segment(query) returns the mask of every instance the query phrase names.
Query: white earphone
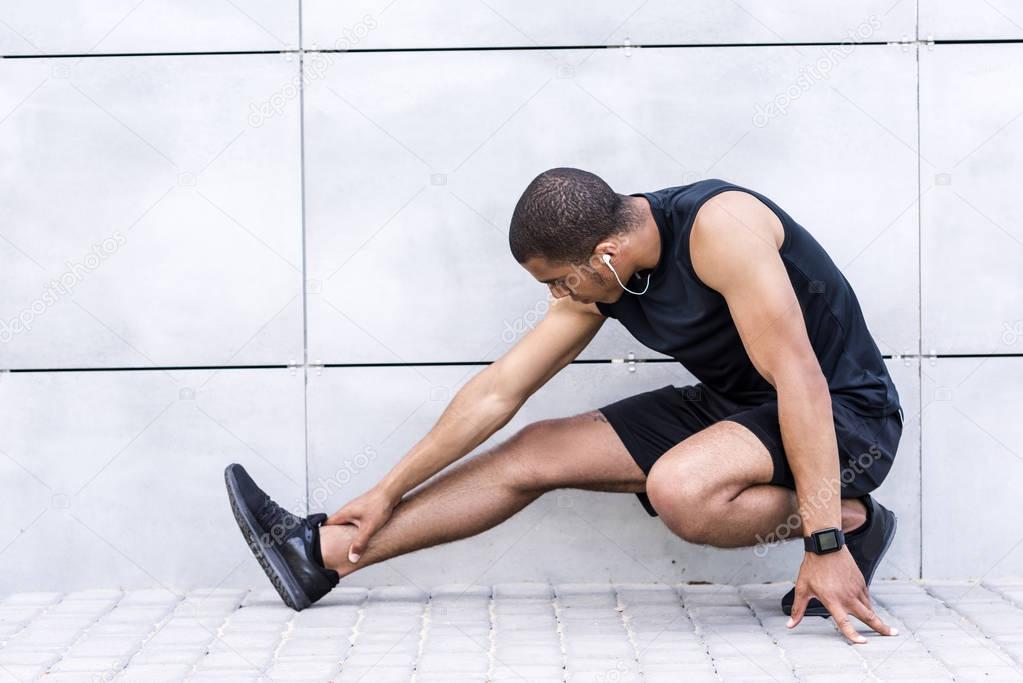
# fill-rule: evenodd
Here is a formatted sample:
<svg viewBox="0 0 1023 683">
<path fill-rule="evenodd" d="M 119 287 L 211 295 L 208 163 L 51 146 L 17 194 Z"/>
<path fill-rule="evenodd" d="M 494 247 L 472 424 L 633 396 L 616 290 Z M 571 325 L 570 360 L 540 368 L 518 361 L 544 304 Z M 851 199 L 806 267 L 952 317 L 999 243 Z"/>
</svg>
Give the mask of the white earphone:
<svg viewBox="0 0 1023 683">
<path fill-rule="evenodd" d="M 611 255 L 604 253 L 601 258 L 603 262 L 611 269 L 620 285 L 626 291 L 637 295 L 641 295 L 645 293 L 649 287 L 650 283 L 651 274 L 647 274 L 647 280 L 645 288 L 642 292 L 635 292 L 627 288 L 621 281 L 616 271 L 611 263 Z"/>
</svg>

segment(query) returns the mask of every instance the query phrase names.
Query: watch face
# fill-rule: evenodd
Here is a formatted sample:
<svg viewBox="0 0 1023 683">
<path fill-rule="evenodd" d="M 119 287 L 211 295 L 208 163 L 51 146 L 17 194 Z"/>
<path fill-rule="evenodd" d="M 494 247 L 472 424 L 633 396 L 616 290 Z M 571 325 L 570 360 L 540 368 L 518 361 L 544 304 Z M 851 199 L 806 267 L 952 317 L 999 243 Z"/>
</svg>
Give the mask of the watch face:
<svg viewBox="0 0 1023 683">
<path fill-rule="evenodd" d="M 818 536 L 818 544 L 821 551 L 824 551 L 836 549 L 838 546 L 837 534 L 833 531 L 829 531 Z"/>
</svg>

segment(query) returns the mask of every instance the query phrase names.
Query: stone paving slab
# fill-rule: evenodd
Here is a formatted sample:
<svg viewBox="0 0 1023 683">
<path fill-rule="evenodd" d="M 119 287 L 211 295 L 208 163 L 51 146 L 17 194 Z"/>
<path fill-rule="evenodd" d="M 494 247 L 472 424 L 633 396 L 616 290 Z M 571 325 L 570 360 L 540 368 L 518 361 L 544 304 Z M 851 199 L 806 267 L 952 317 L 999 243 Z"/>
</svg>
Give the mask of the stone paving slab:
<svg viewBox="0 0 1023 683">
<path fill-rule="evenodd" d="M 416 587 L 339 587 L 317 605 L 300 613 L 287 609 L 272 590 L 199 589 L 181 595 L 162 589 L 129 591 L 107 590 L 14 594 L 0 600 L 0 683 L 11 681 L 282 681 L 457 683 L 463 681 L 594 682 L 798 681 L 840 683 L 847 681 L 1023 681 L 1023 578 L 980 581 L 876 581 L 871 588 L 875 609 L 900 635 L 884 638 L 856 621 L 868 644 L 848 644 L 830 620 L 807 616 L 796 629 L 788 629 L 778 601 L 793 584 L 582 584 L 505 583 L 492 586 L 450 584 L 427 591 Z"/>
</svg>

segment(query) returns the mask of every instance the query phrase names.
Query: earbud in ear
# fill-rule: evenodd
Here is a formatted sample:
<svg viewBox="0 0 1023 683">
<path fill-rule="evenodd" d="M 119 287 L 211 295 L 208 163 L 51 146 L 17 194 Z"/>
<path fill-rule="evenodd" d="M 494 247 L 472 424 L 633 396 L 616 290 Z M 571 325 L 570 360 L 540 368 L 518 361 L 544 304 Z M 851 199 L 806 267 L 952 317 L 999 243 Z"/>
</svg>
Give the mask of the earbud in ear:
<svg viewBox="0 0 1023 683">
<path fill-rule="evenodd" d="M 646 286 L 642 292 L 634 292 L 626 287 L 621 281 L 616 270 L 611 264 L 611 255 L 604 253 L 602 257 L 603 262 L 607 265 L 614 275 L 617 282 L 624 290 L 632 294 L 641 295 L 645 293 L 649 287 L 651 280 L 652 272 L 648 273 Z"/>
</svg>

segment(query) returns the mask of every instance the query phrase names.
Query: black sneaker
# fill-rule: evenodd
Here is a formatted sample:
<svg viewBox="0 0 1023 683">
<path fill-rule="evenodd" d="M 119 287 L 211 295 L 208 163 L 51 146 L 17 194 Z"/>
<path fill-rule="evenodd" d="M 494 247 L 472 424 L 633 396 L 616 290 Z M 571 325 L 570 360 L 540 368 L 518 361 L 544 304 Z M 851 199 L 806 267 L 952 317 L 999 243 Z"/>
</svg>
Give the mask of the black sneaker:
<svg viewBox="0 0 1023 683">
<path fill-rule="evenodd" d="M 242 534 L 254 555 L 285 603 L 291 608 L 299 611 L 309 606 L 329 592 L 339 581 L 339 574 L 335 571 L 325 568 L 319 546 L 319 528 L 328 517 L 321 513 L 303 517 L 297 516 L 282 508 L 257 486 L 240 464 L 230 464 L 225 471 L 225 481 L 231 508 Z"/>
<path fill-rule="evenodd" d="M 867 517 L 864 527 L 851 534 L 846 534 L 846 545 L 860 570 L 868 587 L 875 572 L 892 541 L 896 532 L 897 520 L 893 512 L 889 510 L 872 498 L 868 493 L 858 498 L 865 504 Z M 812 597 L 808 602 L 804 614 L 810 616 L 831 617 L 830 611 L 816 598 Z M 794 586 L 781 600 L 783 613 L 790 616 L 795 595 Z"/>
</svg>

